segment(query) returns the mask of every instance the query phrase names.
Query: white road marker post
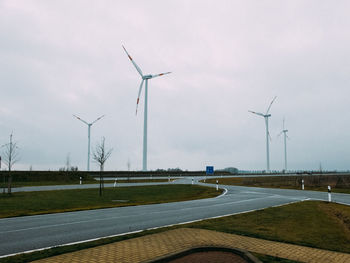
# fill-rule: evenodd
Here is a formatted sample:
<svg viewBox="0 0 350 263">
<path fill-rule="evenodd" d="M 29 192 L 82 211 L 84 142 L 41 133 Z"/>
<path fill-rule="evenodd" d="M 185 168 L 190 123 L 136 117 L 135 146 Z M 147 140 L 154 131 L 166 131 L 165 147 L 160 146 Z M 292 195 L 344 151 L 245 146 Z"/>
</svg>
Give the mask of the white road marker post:
<svg viewBox="0 0 350 263">
<path fill-rule="evenodd" d="M 218 180 L 216 180 L 216 191 L 218 191 Z"/>
<path fill-rule="evenodd" d="M 302 190 L 304 190 L 304 179 L 302 179 Z"/>
<path fill-rule="evenodd" d="M 114 187 L 118 186 L 117 185 L 117 178 L 115 178 Z"/>
<path fill-rule="evenodd" d="M 82 185 L 82 177 L 80 177 L 80 185 Z"/>
<path fill-rule="evenodd" d="M 170 182 L 170 175 L 168 175 L 168 182 Z"/>
<path fill-rule="evenodd" d="M 331 202 L 331 186 L 328 186 L 328 202 Z"/>
</svg>

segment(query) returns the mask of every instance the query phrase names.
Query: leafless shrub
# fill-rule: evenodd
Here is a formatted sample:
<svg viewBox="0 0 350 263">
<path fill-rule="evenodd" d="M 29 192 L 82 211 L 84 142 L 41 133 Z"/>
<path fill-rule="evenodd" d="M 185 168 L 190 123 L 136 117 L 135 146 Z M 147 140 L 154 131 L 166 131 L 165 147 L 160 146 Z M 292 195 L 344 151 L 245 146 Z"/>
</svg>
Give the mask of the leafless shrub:
<svg viewBox="0 0 350 263">
<path fill-rule="evenodd" d="M 19 154 L 18 149 L 17 142 L 13 142 L 12 137 L 13 139 L 13 135 L 11 132 L 10 138 L 10 142 L 4 145 L 5 149 L 4 154 L 4 163 L 7 165 L 9 173 L 8 174 L 8 194 L 11 194 L 12 186 L 12 176 L 11 171 L 13 166 L 19 159 Z M 5 193 L 5 189 L 4 187 L 4 191 Z"/>
<path fill-rule="evenodd" d="M 100 168 L 100 189 L 99 194 L 101 197 L 102 193 L 102 189 L 104 188 L 104 184 L 102 176 L 102 172 L 104 169 L 104 165 L 107 160 L 110 156 L 112 152 L 113 149 L 108 149 L 108 151 L 105 147 L 105 139 L 106 138 L 102 137 L 101 142 L 97 144 L 93 152 L 93 160 L 97 162 L 99 164 Z"/>
</svg>

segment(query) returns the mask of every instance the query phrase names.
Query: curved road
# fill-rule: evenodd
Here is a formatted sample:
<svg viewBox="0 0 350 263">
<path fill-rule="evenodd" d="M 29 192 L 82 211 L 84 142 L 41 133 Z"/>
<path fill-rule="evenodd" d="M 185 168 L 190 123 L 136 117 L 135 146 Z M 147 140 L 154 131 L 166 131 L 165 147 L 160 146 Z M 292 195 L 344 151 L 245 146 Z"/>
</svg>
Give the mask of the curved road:
<svg viewBox="0 0 350 263">
<path fill-rule="evenodd" d="M 22 252 L 94 239 L 148 229 L 215 217 L 245 212 L 310 199 L 327 200 L 327 193 L 310 191 L 288 190 L 230 186 L 225 186 L 227 193 L 222 196 L 215 198 L 172 203 L 126 207 L 104 209 L 23 217 L 0 219 L 0 257 Z M 333 201 L 350 205 L 350 195 L 342 194 L 332 194 Z M 178 183 L 191 183 L 191 178 L 178 180 Z"/>
</svg>

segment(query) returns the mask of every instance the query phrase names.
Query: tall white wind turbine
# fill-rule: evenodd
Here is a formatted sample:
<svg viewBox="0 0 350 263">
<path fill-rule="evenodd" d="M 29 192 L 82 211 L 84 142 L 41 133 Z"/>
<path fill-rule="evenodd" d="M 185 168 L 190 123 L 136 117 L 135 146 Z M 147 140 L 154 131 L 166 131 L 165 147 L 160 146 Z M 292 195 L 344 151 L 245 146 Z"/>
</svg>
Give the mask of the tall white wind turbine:
<svg viewBox="0 0 350 263">
<path fill-rule="evenodd" d="M 127 51 L 123 45 L 123 48 L 132 63 L 133 64 L 140 75 L 142 79 L 139 89 L 138 94 L 136 108 L 136 115 L 137 113 L 140 95 L 142 90 L 143 84 L 145 81 L 145 93 L 144 114 L 144 124 L 143 143 L 143 171 L 147 171 L 147 119 L 148 99 L 148 80 L 157 77 L 167 74 L 171 73 L 172 72 L 167 72 L 154 75 L 149 74 L 147 75 L 143 75 L 142 71 L 140 68 L 134 61 Z"/>
<path fill-rule="evenodd" d="M 90 140 L 91 126 L 105 116 L 106 115 L 103 115 L 99 117 L 94 121 L 90 123 L 89 123 L 86 121 L 75 115 L 72 115 L 76 118 L 84 123 L 88 126 L 88 152 L 87 167 L 87 171 L 91 170 L 90 169 L 90 148 L 91 150 L 90 144 Z"/>
<path fill-rule="evenodd" d="M 264 117 L 265 121 L 266 133 L 266 158 L 267 164 L 266 171 L 269 172 L 270 172 L 270 166 L 269 149 L 269 137 L 270 137 L 268 125 L 268 118 L 271 117 L 271 114 L 269 114 L 270 109 L 273 103 L 277 97 L 275 96 L 271 102 L 265 114 L 257 112 L 251 111 L 250 110 L 248 111 L 259 116 Z"/>
<path fill-rule="evenodd" d="M 284 157 L 285 161 L 284 170 L 287 171 L 287 144 L 286 139 L 289 138 L 287 134 L 288 130 L 286 129 L 285 128 L 285 119 L 283 119 L 283 129 L 278 136 L 280 136 L 283 132 L 284 136 Z"/>
</svg>

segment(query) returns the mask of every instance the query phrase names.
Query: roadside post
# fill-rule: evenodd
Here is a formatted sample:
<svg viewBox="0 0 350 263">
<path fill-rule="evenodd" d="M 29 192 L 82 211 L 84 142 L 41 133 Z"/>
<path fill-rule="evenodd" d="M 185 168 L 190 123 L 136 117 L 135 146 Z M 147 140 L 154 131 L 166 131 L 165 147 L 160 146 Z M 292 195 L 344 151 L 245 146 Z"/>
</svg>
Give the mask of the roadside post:
<svg viewBox="0 0 350 263">
<path fill-rule="evenodd" d="M 82 177 L 80 177 L 80 185 L 82 185 Z"/>
<path fill-rule="evenodd" d="M 117 178 L 115 178 L 114 187 L 118 186 L 117 185 Z"/>
<path fill-rule="evenodd" d="M 192 186 L 194 183 L 194 178 L 192 176 Z"/>
<path fill-rule="evenodd" d="M 304 190 L 304 179 L 302 179 L 302 190 Z"/>
<path fill-rule="evenodd" d="M 216 191 L 218 191 L 218 180 L 216 180 Z"/>
<path fill-rule="evenodd" d="M 331 202 L 331 186 L 328 186 L 328 202 Z"/>
<path fill-rule="evenodd" d="M 168 182 L 170 182 L 170 175 L 168 175 Z"/>
</svg>

